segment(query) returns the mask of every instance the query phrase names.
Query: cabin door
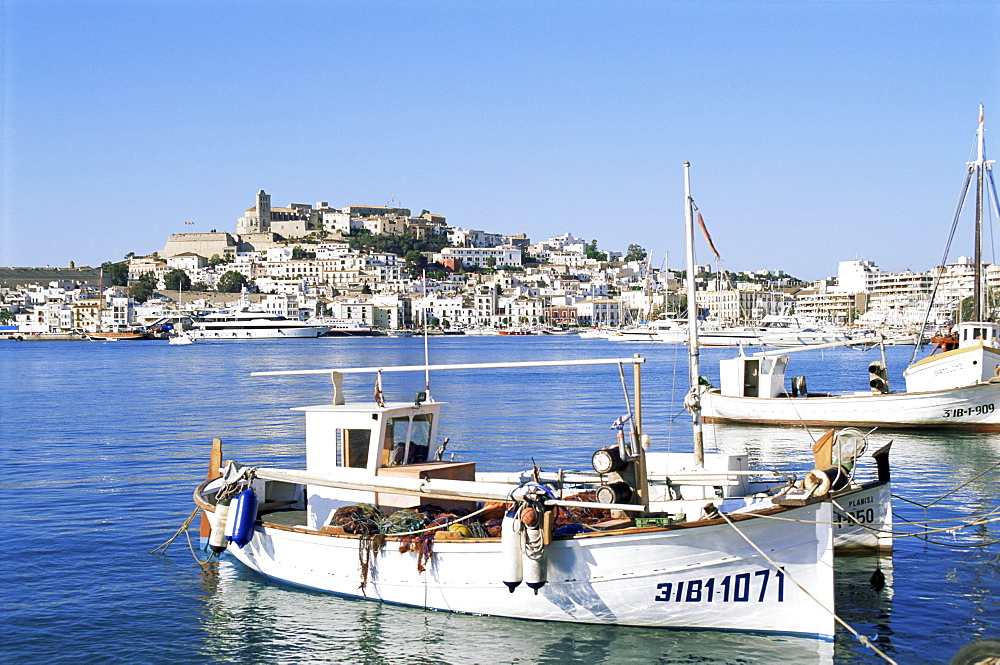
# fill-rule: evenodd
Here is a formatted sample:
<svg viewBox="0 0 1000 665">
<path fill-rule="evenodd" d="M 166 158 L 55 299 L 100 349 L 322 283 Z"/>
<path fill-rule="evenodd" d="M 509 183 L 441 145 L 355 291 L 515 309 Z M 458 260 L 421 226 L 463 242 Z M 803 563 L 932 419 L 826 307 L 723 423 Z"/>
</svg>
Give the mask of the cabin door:
<svg viewBox="0 0 1000 665">
<path fill-rule="evenodd" d="M 744 364 L 743 396 L 748 397 L 759 397 L 760 368 L 760 359 L 748 359 Z"/>
</svg>

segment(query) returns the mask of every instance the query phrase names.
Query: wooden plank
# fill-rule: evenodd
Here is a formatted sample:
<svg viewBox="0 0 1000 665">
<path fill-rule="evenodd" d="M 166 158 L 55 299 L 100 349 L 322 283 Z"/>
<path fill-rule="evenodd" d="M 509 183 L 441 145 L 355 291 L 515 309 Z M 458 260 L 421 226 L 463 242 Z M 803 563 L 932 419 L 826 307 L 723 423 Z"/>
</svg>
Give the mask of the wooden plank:
<svg viewBox="0 0 1000 665">
<path fill-rule="evenodd" d="M 210 460 L 207 479 L 212 480 L 221 476 L 222 456 L 222 441 L 218 438 L 214 438 L 212 442 L 212 447 L 210 455 Z M 202 511 L 199 536 L 202 538 L 209 538 L 211 534 L 211 526 L 207 517 L 204 511 Z"/>
</svg>

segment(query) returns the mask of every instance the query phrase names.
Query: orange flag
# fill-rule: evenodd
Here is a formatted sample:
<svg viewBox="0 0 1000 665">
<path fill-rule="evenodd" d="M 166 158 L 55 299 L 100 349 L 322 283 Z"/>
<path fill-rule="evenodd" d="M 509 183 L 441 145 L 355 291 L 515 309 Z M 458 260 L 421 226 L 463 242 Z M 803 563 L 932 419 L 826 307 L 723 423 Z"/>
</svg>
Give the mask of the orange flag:
<svg viewBox="0 0 1000 665">
<path fill-rule="evenodd" d="M 697 216 L 699 225 L 706 239 L 710 249 L 714 253 L 716 260 L 720 260 L 721 256 L 714 246 L 712 239 L 703 220 L 702 216 L 699 211 Z"/>
</svg>

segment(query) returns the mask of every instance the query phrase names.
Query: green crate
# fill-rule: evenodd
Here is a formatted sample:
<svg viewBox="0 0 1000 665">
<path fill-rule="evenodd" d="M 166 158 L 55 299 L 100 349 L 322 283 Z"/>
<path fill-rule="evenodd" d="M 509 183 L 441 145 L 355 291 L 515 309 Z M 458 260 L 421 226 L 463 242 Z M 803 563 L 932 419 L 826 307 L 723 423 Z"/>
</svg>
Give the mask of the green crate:
<svg viewBox="0 0 1000 665">
<path fill-rule="evenodd" d="M 670 516 L 648 517 L 639 517 L 635 518 L 635 525 L 638 527 L 650 527 L 667 526 L 681 522 L 686 521 L 686 516 L 682 515 L 668 515 Z"/>
</svg>

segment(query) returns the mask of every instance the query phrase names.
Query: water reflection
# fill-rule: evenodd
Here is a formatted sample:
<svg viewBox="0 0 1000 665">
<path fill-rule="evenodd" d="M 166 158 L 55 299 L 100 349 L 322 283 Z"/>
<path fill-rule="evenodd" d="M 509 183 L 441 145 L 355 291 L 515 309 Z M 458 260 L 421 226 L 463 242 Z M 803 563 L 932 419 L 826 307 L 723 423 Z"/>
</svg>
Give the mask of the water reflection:
<svg viewBox="0 0 1000 665">
<path fill-rule="evenodd" d="M 336 597 L 272 583 L 224 559 L 205 579 L 205 653 L 217 662 L 344 662 L 428 664 L 435 663 L 720 663 L 833 662 L 834 643 L 788 636 L 770 636 L 739 633 L 677 631 L 534 622 L 428 611 Z"/>
</svg>

